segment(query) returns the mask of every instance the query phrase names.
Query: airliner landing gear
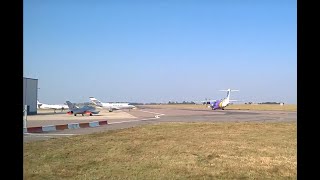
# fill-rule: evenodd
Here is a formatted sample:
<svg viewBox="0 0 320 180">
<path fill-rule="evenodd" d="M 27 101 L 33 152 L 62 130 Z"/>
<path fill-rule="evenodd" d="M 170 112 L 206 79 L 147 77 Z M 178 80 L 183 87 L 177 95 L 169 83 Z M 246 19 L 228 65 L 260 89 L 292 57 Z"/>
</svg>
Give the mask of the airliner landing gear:
<svg viewBox="0 0 320 180">
<path fill-rule="evenodd" d="M 76 114 L 73 115 L 76 116 Z"/>
<path fill-rule="evenodd" d="M 90 116 L 92 116 L 92 113 L 90 113 Z"/>
</svg>

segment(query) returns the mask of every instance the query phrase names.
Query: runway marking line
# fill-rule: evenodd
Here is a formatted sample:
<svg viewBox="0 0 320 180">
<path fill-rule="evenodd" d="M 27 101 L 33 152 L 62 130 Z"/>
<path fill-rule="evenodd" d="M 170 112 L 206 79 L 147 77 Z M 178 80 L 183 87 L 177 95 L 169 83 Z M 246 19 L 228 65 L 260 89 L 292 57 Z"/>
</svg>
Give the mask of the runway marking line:
<svg viewBox="0 0 320 180">
<path fill-rule="evenodd" d="M 153 112 L 140 110 L 140 111 L 154 114 L 158 114 L 154 116 L 156 117 L 151 118 L 147 118 L 138 120 L 124 121 L 117 122 L 107 123 L 110 124 L 117 124 L 129 122 L 133 122 L 144 121 L 156 119 L 159 119 L 161 115 L 162 116 L 166 114 L 164 114 Z"/>
<path fill-rule="evenodd" d="M 161 115 L 166 115 L 164 114 L 158 113 L 149 111 L 145 111 L 141 110 L 140 111 L 149 113 Z"/>
</svg>

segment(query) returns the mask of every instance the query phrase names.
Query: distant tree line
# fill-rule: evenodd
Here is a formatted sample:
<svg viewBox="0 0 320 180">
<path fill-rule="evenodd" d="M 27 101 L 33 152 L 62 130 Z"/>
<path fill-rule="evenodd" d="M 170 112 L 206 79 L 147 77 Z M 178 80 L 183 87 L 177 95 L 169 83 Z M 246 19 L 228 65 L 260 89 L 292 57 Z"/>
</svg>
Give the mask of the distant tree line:
<svg viewBox="0 0 320 180">
<path fill-rule="evenodd" d="M 184 101 L 180 102 L 176 101 L 170 101 L 167 103 L 159 103 L 155 102 L 145 103 L 137 103 L 139 102 L 130 103 L 128 104 L 135 105 L 154 105 L 169 104 L 196 104 L 195 102 L 191 101 Z M 260 103 L 256 103 L 259 104 L 281 104 L 281 102 L 262 102 Z M 246 104 L 255 104 L 252 102 L 245 102 L 247 103 L 243 103 Z M 209 100 L 208 102 L 203 102 L 203 104 L 210 104 Z M 229 103 L 232 104 L 234 103 Z M 284 104 L 283 102 L 282 104 Z"/>
<path fill-rule="evenodd" d="M 262 102 L 260 103 L 256 103 L 259 104 L 281 104 L 281 102 Z M 253 102 L 247 102 L 249 103 L 244 103 L 247 104 L 253 104 Z M 283 102 L 282 104 L 284 104 Z"/>
<path fill-rule="evenodd" d="M 144 105 L 144 103 L 139 103 L 136 102 L 132 103 L 128 103 L 131 105 Z"/>
<path fill-rule="evenodd" d="M 139 105 L 154 105 L 169 104 L 196 104 L 196 103 L 192 101 L 188 102 L 190 101 L 177 102 L 179 101 L 170 101 L 167 103 L 158 103 L 154 102 L 148 103 L 131 103 L 129 104 L 136 105 L 134 104 Z"/>
<path fill-rule="evenodd" d="M 188 101 L 179 102 L 175 101 L 177 102 L 169 101 L 168 104 L 196 104 L 192 101 L 188 102 Z"/>
<path fill-rule="evenodd" d="M 164 103 L 158 103 L 152 102 L 150 103 L 145 103 L 145 105 L 159 105 Z"/>
<path fill-rule="evenodd" d="M 257 103 L 260 104 L 280 104 L 280 102 L 263 102 L 261 103 Z"/>
</svg>

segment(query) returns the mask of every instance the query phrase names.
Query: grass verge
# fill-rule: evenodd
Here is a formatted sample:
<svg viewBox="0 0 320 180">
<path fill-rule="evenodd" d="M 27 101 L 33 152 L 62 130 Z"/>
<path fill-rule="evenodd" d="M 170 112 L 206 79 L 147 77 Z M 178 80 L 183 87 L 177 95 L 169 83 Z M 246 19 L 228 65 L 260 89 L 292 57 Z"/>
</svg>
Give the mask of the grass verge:
<svg viewBox="0 0 320 180">
<path fill-rule="evenodd" d="M 297 179 L 297 151 L 296 147 L 297 143 L 296 123 L 257 123 L 247 122 L 245 123 L 163 123 L 101 133 L 40 141 L 24 143 L 24 179 Z"/>
</svg>

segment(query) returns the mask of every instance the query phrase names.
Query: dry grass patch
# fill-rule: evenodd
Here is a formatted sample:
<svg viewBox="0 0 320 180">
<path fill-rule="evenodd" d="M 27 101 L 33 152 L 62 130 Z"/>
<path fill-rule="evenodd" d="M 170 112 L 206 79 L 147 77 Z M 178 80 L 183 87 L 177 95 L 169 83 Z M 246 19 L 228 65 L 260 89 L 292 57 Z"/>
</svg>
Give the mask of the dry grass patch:
<svg viewBox="0 0 320 180">
<path fill-rule="evenodd" d="M 297 163 L 296 148 L 297 142 L 296 123 L 247 123 L 163 123 L 155 125 L 150 125 L 108 132 L 77 136 L 26 143 L 24 145 L 24 179 L 31 179 L 297 179 Z"/>
<path fill-rule="evenodd" d="M 226 109 L 244 110 L 271 110 L 288 111 L 297 111 L 297 105 L 291 104 L 281 106 L 281 105 L 263 104 L 235 104 L 228 106 Z"/>
</svg>

